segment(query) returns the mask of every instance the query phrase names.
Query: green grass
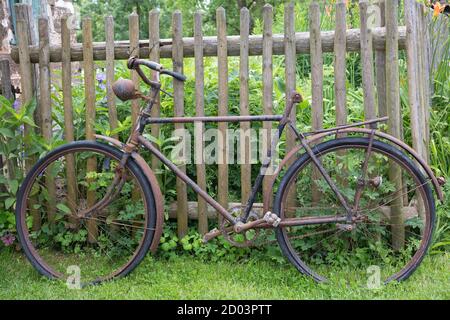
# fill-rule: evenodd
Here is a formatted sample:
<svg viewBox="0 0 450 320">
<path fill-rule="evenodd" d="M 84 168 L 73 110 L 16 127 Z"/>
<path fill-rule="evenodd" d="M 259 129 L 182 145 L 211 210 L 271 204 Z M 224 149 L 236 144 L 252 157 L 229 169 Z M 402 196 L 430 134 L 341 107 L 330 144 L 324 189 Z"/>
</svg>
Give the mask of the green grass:
<svg viewBox="0 0 450 320">
<path fill-rule="evenodd" d="M 229 263 L 225 262 L 205 263 L 186 256 L 168 260 L 149 257 L 128 277 L 103 284 L 78 290 L 68 289 L 64 283 L 48 280 L 37 273 L 21 254 L 3 250 L 0 254 L 0 299 L 450 299 L 450 254 L 428 256 L 416 272 L 406 282 L 390 284 L 379 289 L 371 289 L 346 284 L 345 280 L 327 284 L 316 284 L 310 279 L 299 274 L 290 265 L 259 261 L 253 261 L 242 263 Z"/>
</svg>

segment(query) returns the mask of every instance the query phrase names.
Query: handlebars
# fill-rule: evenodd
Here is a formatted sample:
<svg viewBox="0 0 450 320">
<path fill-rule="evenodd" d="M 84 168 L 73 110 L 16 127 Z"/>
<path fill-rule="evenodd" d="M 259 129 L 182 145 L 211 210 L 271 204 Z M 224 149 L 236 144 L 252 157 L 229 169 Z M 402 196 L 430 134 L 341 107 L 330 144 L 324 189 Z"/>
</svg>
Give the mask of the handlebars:
<svg viewBox="0 0 450 320">
<path fill-rule="evenodd" d="M 139 59 L 136 57 L 131 57 L 128 61 L 127 65 L 129 69 L 133 69 L 137 71 L 137 72 L 144 82 L 151 86 L 158 84 L 148 79 L 140 67 L 142 65 L 162 74 L 168 75 L 180 81 L 184 81 L 187 79 L 186 76 L 178 72 L 163 69 L 163 66 L 155 62 L 146 60 Z"/>
</svg>

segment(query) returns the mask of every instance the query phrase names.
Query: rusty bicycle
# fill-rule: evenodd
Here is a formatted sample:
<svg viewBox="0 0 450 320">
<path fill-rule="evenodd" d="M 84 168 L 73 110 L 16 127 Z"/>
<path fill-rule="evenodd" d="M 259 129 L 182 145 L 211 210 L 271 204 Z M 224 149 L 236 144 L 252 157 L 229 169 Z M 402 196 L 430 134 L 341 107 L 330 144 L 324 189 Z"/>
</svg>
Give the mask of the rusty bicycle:
<svg viewBox="0 0 450 320">
<path fill-rule="evenodd" d="M 150 115 L 161 89 L 160 75 L 169 75 L 176 81 L 187 80 L 183 74 L 164 69 L 161 64 L 133 57 L 128 60 L 128 68 L 135 70 L 150 88 L 148 97 L 137 91 L 132 81 L 120 79 L 113 86 L 114 94 L 123 101 L 142 98 L 145 103 L 127 141 L 123 143 L 111 137 L 96 135 L 96 141 L 77 141 L 62 145 L 41 158 L 27 175 L 17 195 L 16 218 L 18 237 L 28 260 L 41 274 L 50 278 L 66 279 L 68 267 L 78 266 L 84 284 L 92 284 L 129 274 L 143 259 L 149 250 L 153 252 L 157 249 L 163 228 L 164 216 L 163 199 L 156 176 L 141 154 L 146 149 L 189 186 L 220 214 L 219 226 L 204 235 L 204 241 L 220 236 L 238 247 L 255 245 L 260 235 L 275 231 L 275 240 L 287 259 L 301 272 L 321 282 L 336 277 L 337 268 L 344 270 L 337 275 L 348 277 L 352 280 L 365 279 L 368 266 L 379 266 L 381 281 L 405 280 L 419 266 L 430 244 L 435 221 L 435 201 L 432 188 L 442 200 L 439 180 L 414 150 L 400 140 L 376 129 L 377 124 L 389 120 L 383 118 L 307 133 L 300 132 L 289 116 L 295 105 L 303 99 L 295 91 L 287 94 L 284 115 L 221 116 L 154 118 Z M 231 209 L 223 207 L 181 170 L 143 135 L 147 124 L 165 124 L 197 122 L 271 121 L 278 124 L 277 131 L 254 183 L 251 194 L 245 205 Z M 268 178 L 272 187 L 262 195 L 263 205 L 262 215 L 253 208 L 276 147 L 286 127 L 295 134 L 299 144 L 285 156 Z M 153 70 L 152 80 L 147 76 L 142 67 Z"/>
</svg>

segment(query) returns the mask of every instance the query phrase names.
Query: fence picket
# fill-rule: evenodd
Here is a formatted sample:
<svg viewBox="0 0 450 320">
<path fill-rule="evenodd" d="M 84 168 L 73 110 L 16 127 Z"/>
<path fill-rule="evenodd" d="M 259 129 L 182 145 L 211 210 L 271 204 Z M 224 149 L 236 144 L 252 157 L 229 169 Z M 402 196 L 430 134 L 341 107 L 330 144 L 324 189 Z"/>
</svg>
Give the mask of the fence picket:
<svg viewBox="0 0 450 320">
<path fill-rule="evenodd" d="M 315 1 L 310 4 L 310 48 L 312 88 L 312 130 L 320 130 L 323 126 L 323 66 L 322 47 L 320 33 L 320 5 Z M 312 185 L 312 199 L 314 204 L 320 199 L 321 195 L 317 185 L 314 181 L 319 179 L 320 174 L 315 167 L 312 173 L 313 182 Z"/>
<path fill-rule="evenodd" d="M 204 116 L 204 71 L 203 48 L 202 17 L 201 12 L 196 12 L 194 16 L 195 57 L 195 92 L 196 116 Z M 206 175 L 203 150 L 204 152 L 204 139 L 203 141 L 204 125 L 201 121 L 194 124 L 195 153 L 196 159 L 197 184 L 204 190 L 206 190 Z M 199 233 L 204 234 L 208 231 L 207 207 L 206 202 L 201 196 L 198 196 L 198 229 Z"/>
<path fill-rule="evenodd" d="M 272 32 L 273 20 L 273 9 L 270 4 L 266 4 L 263 8 L 263 42 L 262 63 L 263 85 L 263 110 L 266 115 L 273 115 L 273 52 L 272 54 L 273 46 L 273 36 Z M 265 137 L 265 146 L 263 155 L 267 154 L 267 150 L 271 145 L 271 136 L 272 122 L 263 122 L 263 128 L 266 134 Z M 269 179 L 265 178 L 263 182 L 263 194 L 268 194 L 271 188 Z"/>
<path fill-rule="evenodd" d="M 419 154 L 423 154 L 423 145 L 421 136 L 420 111 L 420 99 L 418 85 L 420 75 L 419 73 L 418 66 L 419 66 L 417 52 L 417 35 L 418 31 L 417 26 L 417 12 L 414 5 L 415 0 L 405 0 L 404 7 L 405 5 L 405 16 L 407 31 L 407 68 L 408 84 L 409 88 L 408 93 L 410 108 L 410 119 L 412 142 L 413 147 Z"/>
<path fill-rule="evenodd" d="M 70 142 L 74 141 L 74 122 L 73 115 L 72 92 L 72 78 L 71 47 L 70 30 L 68 24 L 68 18 L 64 16 L 61 20 L 61 37 L 62 55 L 61 59 L 62 61 L 61 68 L 62 76 L 61 78 L 63 98 L 64 116 L 64 136 L 66 141 Z M 67 155 L 66 159 L 67 163 L 67 170 L 66 174 L 67 182 L 67 203 L 72 212 L 76 212 L 78 200 L 77 197 L 77 191 L 76 184 L 77 186 L 75 167 L 75 158 L 71 155 Z M 76 223 L 76 219 L 71 219 L 70 223 Z"/>
<path fill-rule="evenodd" d="M 228 113 L 228 64 L 227 41 L 227 34 L 226 17 L 224 8 L 220 7 L 216 11 L 217 37 L 218 80 L 218 93 L 219 97 L 218 102 L 218 116 L 226 116 Z M 227 156 L 227 128 L 228 126 L 226 122 L 222 122 L 218 124 L 218 132 L 219 136 L 218 143 L 218 174 L 220 178 L 218 181 L 218 202 L 227 209 L 228 205 L 228 166 L 226 162 Z"/>
<path fill-rule="evenodd" d="M 1 86 L 2 94 L 5 98 L 9 100 L 13 98 L 12 86 L 11 79 L 11 74 L 10 65 L 9 61 L 5 59 L 6 60 L 0 60 L 0 71 L 1 77 L 0 81 Z"/>
<path fill-rule="evenodd" d="M 401 112 L 400 107 L 399 84 L 398 49 L 398 30 L 397 28 L 398 24 L 397 19 L 398 9 L 398 5 L 397 1 L 387 1 L 386 4 L 386 87 L 386 95 L 387 109 L 389 118 L 388 127 L 388 132 L 395 137 L 401 138 Z M 403 205 L 403 199 L 397 198 L 392 201 L 391 210 L 392 236 L 393 249 L 398 250 L 403 247 L 405 234 L 401 209 Z M 389 179 L 396 182 L 396 190 L 402 190 L 402 177 L 400 168 L 395 164 L 391 163 L 389 174 Z"/>
<path fill-rule="evenodd" d="M 20 70 L 21 94 L 22 109 L 27 104 L 32 102 L 34 94 L 35 84 L 33 80 L 35 75 L 33 66 L 31 65 L 29 51 L 29 45 L 33 44 L 31 38 L 31 34 L 29 21 L 31 9 L 30 5 L 20 4 L 15 4 L 16 12 L 17 39 L 20 59 L 19 72 Z M 37 200 L 34 197 L 28 200 L 33 221 L 32 229 L 35 231 L 40 229 L 41 225 L 41 217 L 38 211 L 33 207 Z M 34 130 L 30 125 L 24 124 L 24 139 L 25 149 L 29 149 L 32 144 L 31 137 Z M 28 173 L 36 161 L 33 156 L 28 156 L 25 162 L 25 169 Z"/>
<path fill-rule="evenodd" d="M 376 76 L 376 88 L 377 92 L 378 112 L 378 116 L 381 117 L 387 116 L 386 103 L 386 52 L 384 48 L 384 50 L 376 49 L 375 54 Z M 379 23 L 378 27 L 385 27 L 385 0 L 378 0 L 379 14 L 380 14 L 379 19 L 380 25 Z M 374 43 L 375 41 L 374 36 L 372 38 Z"/>
<path fill-rule="evenodd" d="M 93 58 L 92 22 L 91 18 L 83 18 L 82 26 L 83 42 L 83 56 L 84 62 L 83 66 L 84 72 L 85 97 L 86 103 L 86 140 L 95 140 L 95 129 L 94 127 L 96 115 L 95 102 L 95 68 Z M 89 220 L 87 223 L 88 237 L 89 242 L 94 243 L 97 241 L 98 233 L 98 226 L 94 220 Z M 97 200 L 95 190 L 89 190 L 87 193 L 87 204 L 89 207 L 95 204 Z M 96 162 L 96 158 L 92 157 L 87 160 L 87 172 L 96 172 L 97 165 Z M 89 178 L 87 183 L 90 183 Z"/>
<path fill-rule="evenodd" d="M 362 76 L 362 84 L 364 96 L 364 112 L 366 121 L 376 118 L 375 100 L 374 91 L 374 76 L 373 57 L 372 34 L 371 28 L 368 24 L 368 12 L 367 12 L 369 4 L 368 0 L 360 0 L 359 5 L 360 10 L 361 50 Z"/>
<path fill-rule="evenodd" d="M 173 71 L 183 73 L 183 55 L 182 24 L 182 17 L 180 11 L 176 10 L 173 14 L 172 26 L 173 40 L 173 52 L 172 56 L 173 62 Z M 177 212 L 178 234 L 179 238 L 184 237 L 187 233 L 188 224 L 187 207 L 187 188 L 185 183 L 181 179 L 177 177 L 176 183 L 177 197 Z M 175 116 L 184 116 L 184 86 L 183 82 L 174 79 L 173 88 L 174 86 L 174 102 Z M 184 124 L 178 122 L 175 126 L 175 130 L 184 130 Z M 178 167 L 185 173 L 186 169 L 185 164 Z"/>
<path fill-rule="evenodd" d="M 284 27 L 285 49 L 285 80 L 286 86 L 285 88 L 286 104 L 292 93 L 296 88 L 296 61 L 295 38 L 295 24 L 294 3 L 290 2 L 285 4 L 284 11 Z M 288 130 L 286 134 L 286 152 L 289 152 L 295 145 L 295 141 L 296 137 L 292 131 Z M 296 195 L 293 187 L 288 194 L 288 207 L 296 207 Z M 296 109 L 293 108 L 289 117 L 294 124 L 296 124 Z M 287 215 L 291 215 L 290 211 Z"/>
<path fill-rule="evenodd" d="M 140 52 L 139 47 L 139 17 L 136 12 L 129 15 L 129 27 L 130 49 L 130 56 L 135 56 L 139 57 Z M 135 99 L 131 101 L 131 118 L 133 125 L 135 125 L 139 114 L 139 100 Z M 131 79 L 135 85 L 136 88 L 139 88 L 140 77 L 135 70 L 131 70 Z"/>
<path fill-rule="evenodd" d="M 109 15 L 110 16 L 105 17 L 105 29 L 106 51 L 106 82 L 107 102 L 109 119 L 110 129 L 112 131 L 116 130 L 118 126 L 118 122 L 116 106 L 116 98 L 112 89 L 112 85 L 115 79 L 114 42 L 114 21 L 113 17 Z M 118 133 L 111 135 L 117 139 L 118 137 Z"/>
<path fill-rule="evenodd" d="M 149 56 L 149 60 L 159 63 L 160 61 L 160 44 L 159 9 L 152 9 L 149 13 L 149 49 L 150 47 Z M 151 116 L 157 119 L 160 115 L 160 95 L 158 94 L 156 101 L 151 111 Z M 160 126 L 157 124 L 151 124 L 151 135 L 157 139 L 159 139 L 160 135 Z M 151 162 L 153 170 L 156 172 L 159 170 L 161 164 L 160 163 L 156 156 L 152 156 Z M 155 73 L 152 74 L 155 75 Z"/>
<path fill-rule="evenodd" d="M 335 82 L 334 86 L 335 92 L 336 118 L 336 125 L 345 125 L 347 122 L 346 90 L 346 37 L 345 39 L 346 31 L 346 5 L 343 0 L 341 0 L 335 4 L 336 10 L 335 41 L 334 46 L 334 76 Z"/>
<path fill-rule="evenodd" d="M 240 12 L 240 61 L 239 65 L 240 83 L 240 116 L 249 115 L 249 88 L 248 84 L 249 78 L 249 57 L 248 53 L 250 18 L 248 9 L 244 7 Z M 241 122 L 240 125 L 241 134 L 240 132 L 241 165 L 241 201 L 244 206 L 250 195 L 251 189 L 251 169 L 250 156 L 251 158 L 250 149 L 251 145 L 250 129 L 251 127 L 249 122 Z"/>
<path fill-rule="evenodd" d="M 49 143 L 52 139 L 52 106 L 50 93 L 51 93 L 50 63 L 49 28 L 48 19 L 44 18 L 39 18 L 38 23 L 40 57 L 39 62 L 39 89 L 40 87 L 39 101 L 41 116 L 40 131 L 43 138 Z M 45 178 L 45 183 L 49 194 L 47 212 L 48 216 L 48 220 L 50 223 L 54 222 L 56 212 L 55 208 L 56 188 L 53 177 L 48 174 Z"/>
</svg>

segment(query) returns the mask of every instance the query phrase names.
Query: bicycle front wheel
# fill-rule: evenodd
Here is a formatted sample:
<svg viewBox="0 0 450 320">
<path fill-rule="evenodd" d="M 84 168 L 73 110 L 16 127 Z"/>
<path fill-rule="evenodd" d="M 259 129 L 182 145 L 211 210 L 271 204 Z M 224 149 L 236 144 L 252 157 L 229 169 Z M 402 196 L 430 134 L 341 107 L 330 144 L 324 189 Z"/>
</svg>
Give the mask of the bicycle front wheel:
<svg viewBox="0 0 450 320">
<path fill-rule="evenodd" d="M 291 263 L 300 271 L 312 277 L 317 281 L 340 281 L 343 277 L 350 283 L 365 283 L 373 285 L 394 280 L 404 280 L 414 271 L 423 259 L 431 240 L 435 217 L 435 204 L 429 182 L 406 155 L 388 144 L 375 140 L 369 149 L 369 138 L 346 137 L 328 141 L 313 147 L 314 153 L 352 210 L 352 222 L 321 223 L 277 228 L 277 239 L 282 250 Z M 274 211 L 282 218 L 292 217 L 308 219 L 321 218 L 339 218 L 346 217 L 347 213 L 331 188 L 319 171 L 308 154 L 303 154 L 287 171 L 282 180 L 274 202 Z"/>
<path fill-rule="evenodd" d="M 123 183 L 108 203 L 84 217 L 78 213 L 86 211 L 104 198 L 113 183 L 123 152 L 111 146 L 91 141 L 78 141 L 59 147 L 37 162 L 27 176 L 18 194 L 16 209 L 16 222 L 19 239 L 27 257 L 35 268 L 42 274 L 50 278 L 69 279 L 73 285 L 95 284 L 116 277 L 125 276 L 139 264 L 147 252 L 153 239 L 156 221 L 155 200 L 149 183 L 139 166 L 130 157 L 122 171 Z"/>
</svg>

